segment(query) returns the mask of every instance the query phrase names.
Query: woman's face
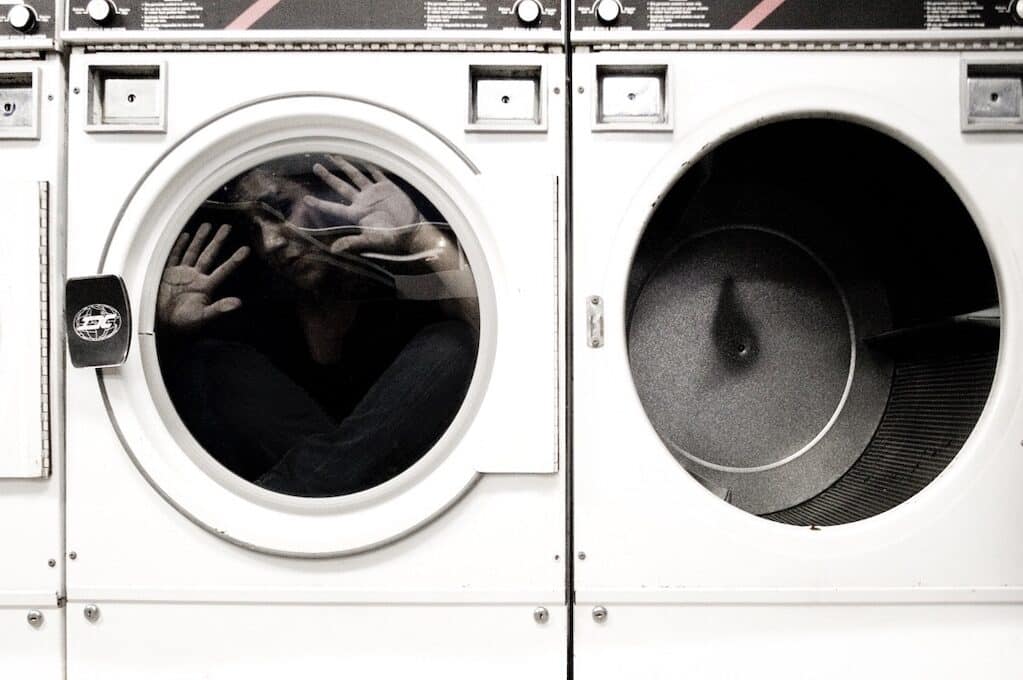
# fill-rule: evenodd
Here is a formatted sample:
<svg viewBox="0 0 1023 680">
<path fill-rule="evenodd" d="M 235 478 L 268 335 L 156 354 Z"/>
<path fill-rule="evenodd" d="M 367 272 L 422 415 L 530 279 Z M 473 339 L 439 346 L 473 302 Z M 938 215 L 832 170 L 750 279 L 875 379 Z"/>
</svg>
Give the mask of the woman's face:
<svg viewBox="0 0 1023 680">
<path fill-rule="evenodd" d="M 239 192 L 247 199 L 265 203 L 285 217 L 283 222 L 268 216 L 258 215 L 254 217 L 257 230 L 254 246 L 256 252 L 273 271 L 300 289 L 311 291 L 317 289 L 332 269 L 329 245 L 318 241 L 307 232 L 300 232 L 295 228 L 316 229 L 335 225 L 324 221 L 323 214 L 305 204 L 304 198 L 314 192 L 292 178 L 274 174 L 264 169 L 255 169 L 240 181 Z"/>
</svg>

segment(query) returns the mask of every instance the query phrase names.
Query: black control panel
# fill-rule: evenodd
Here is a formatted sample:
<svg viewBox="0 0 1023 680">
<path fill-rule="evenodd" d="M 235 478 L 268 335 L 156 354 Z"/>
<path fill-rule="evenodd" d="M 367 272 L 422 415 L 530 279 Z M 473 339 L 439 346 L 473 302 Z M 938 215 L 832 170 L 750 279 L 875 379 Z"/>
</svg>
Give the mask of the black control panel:
<svg viewBox="0 0 1023 680">
<path fill-rule="evenodd" d="M 560 0 L 189 0 L 69 0 L 68 5 L 68 27 L 72 30 L 195 31 L 247 30 L 252 31 L 396 31 L 494 31 L 536 29 L 562 30 Z"/>
<path fill-rule="evenodd" d="M 31 1 L 23 3 L 6 3 L 0 4 L 0 40 L 8 47 L 22 39 L 35 38 L 45 38 L 54 39 L 59 28 L 57 24 L 59 20 L 55 12 L 55 0 L 43 0 Z"/>
<path fill-rule="evenodd" d="M 874 0 L 857 2 L 852 0 L 574 0 L 573 13 L 574 29 L 587 31 L 780 30 L 959 30 L 1000 29 L 1023 25 L 1023 0 Z"/>
</svg>

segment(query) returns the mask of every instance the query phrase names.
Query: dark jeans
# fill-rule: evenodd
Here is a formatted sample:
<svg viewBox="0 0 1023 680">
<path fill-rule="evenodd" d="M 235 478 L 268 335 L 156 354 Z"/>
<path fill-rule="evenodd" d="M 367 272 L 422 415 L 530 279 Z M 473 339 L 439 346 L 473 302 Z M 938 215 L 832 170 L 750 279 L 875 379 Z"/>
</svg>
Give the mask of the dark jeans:
<svg viewBox="0 0 1023 680">
<path fill-rule="evenodd" d="M 475 365 L 476 348 L 473 330 L 463 322 L 449 321 L 425 326 L 406 345 L 349 414 L 340 421 L 330 416 L 310 394 L 259 352 L 246 344 L 206 339 L 188 348 L 179 363 L 178 389 L 188 391 L 174 399 L 186 424 L 205 448 L 228 467 L 265 488 L 285 494 L 314 497 L 342 495 L 368 489 L 396 476 L 422 457 L 443 434 L 461 405 Z"/>
</svg>

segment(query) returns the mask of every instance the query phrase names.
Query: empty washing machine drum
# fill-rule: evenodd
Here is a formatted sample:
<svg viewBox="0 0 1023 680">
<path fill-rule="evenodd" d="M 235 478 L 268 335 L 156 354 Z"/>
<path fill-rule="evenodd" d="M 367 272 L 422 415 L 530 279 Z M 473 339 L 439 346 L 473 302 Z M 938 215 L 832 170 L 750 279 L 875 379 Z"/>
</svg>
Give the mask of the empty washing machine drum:
<svg viewBox="0 0 1023 680">
<path fill-rule="evenodd" d="M 865 519 L 905 501 L 933 480 L 957 454 L 979 418 L 992 384 L 998 348 L 998 296 L 990 259 L 969 214 L 943 178 L 914 152 L 886 136 L 848 122 L 808 120 L 772 124 L 727 141 L 679 180 L 652 217 L 634 258 L 627 300 L 629 359 L 638 395 L 653 426 L 675 458 L 711 491 L 746 511 L 785 523 L 827 525 Z"/>
</svg>

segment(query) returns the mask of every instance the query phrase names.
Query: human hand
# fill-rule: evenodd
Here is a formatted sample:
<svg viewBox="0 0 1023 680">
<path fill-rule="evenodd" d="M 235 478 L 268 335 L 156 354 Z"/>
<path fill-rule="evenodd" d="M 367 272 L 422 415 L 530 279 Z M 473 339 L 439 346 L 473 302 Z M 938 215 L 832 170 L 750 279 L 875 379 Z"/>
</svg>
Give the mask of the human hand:
<svg viewBox="0 0 1023 680">
<path fill-rule="evenodd" d="M 187 233 L 182 233 L 173 246 L 162 276 L 157 299 L 157 319 L 164 327 L 180 333 L 195 332 L 210 321 L 241 306 L 242 302 L 239 297 L 229 297 L 214 301 L 215 290 L 238 268 L 248 255 L 250 249 L 244 245 L 229 258 L 214 269 L 213 267 L 222 244 L 230 232 L 230 225 L 222 225 L 207 246 L 206 242 L 212 230 L 211 224 L 203 223 L 191 239 Z"/>
<path fill-rule="evenodd" d="M 410 198 L 377 167 L 366 163 L 368 176 L 341 156 L 329 156 L 344 178 L 333 173 L 321 164 L 314 164 L 313 171 L 322 181 L 348 203 L 329 201 L 310 196 L 304 198 L 305 204 L 328 216 L 342 219 L 365 229 L 362 233 L 343 237 L 331 244 L 331 252 L 338 253 L 343 251 L 356 252 L 404 253 L 409 251 L 414 230 L 398 228 L 421 223 L 424 219 Z"/>
</svg>

